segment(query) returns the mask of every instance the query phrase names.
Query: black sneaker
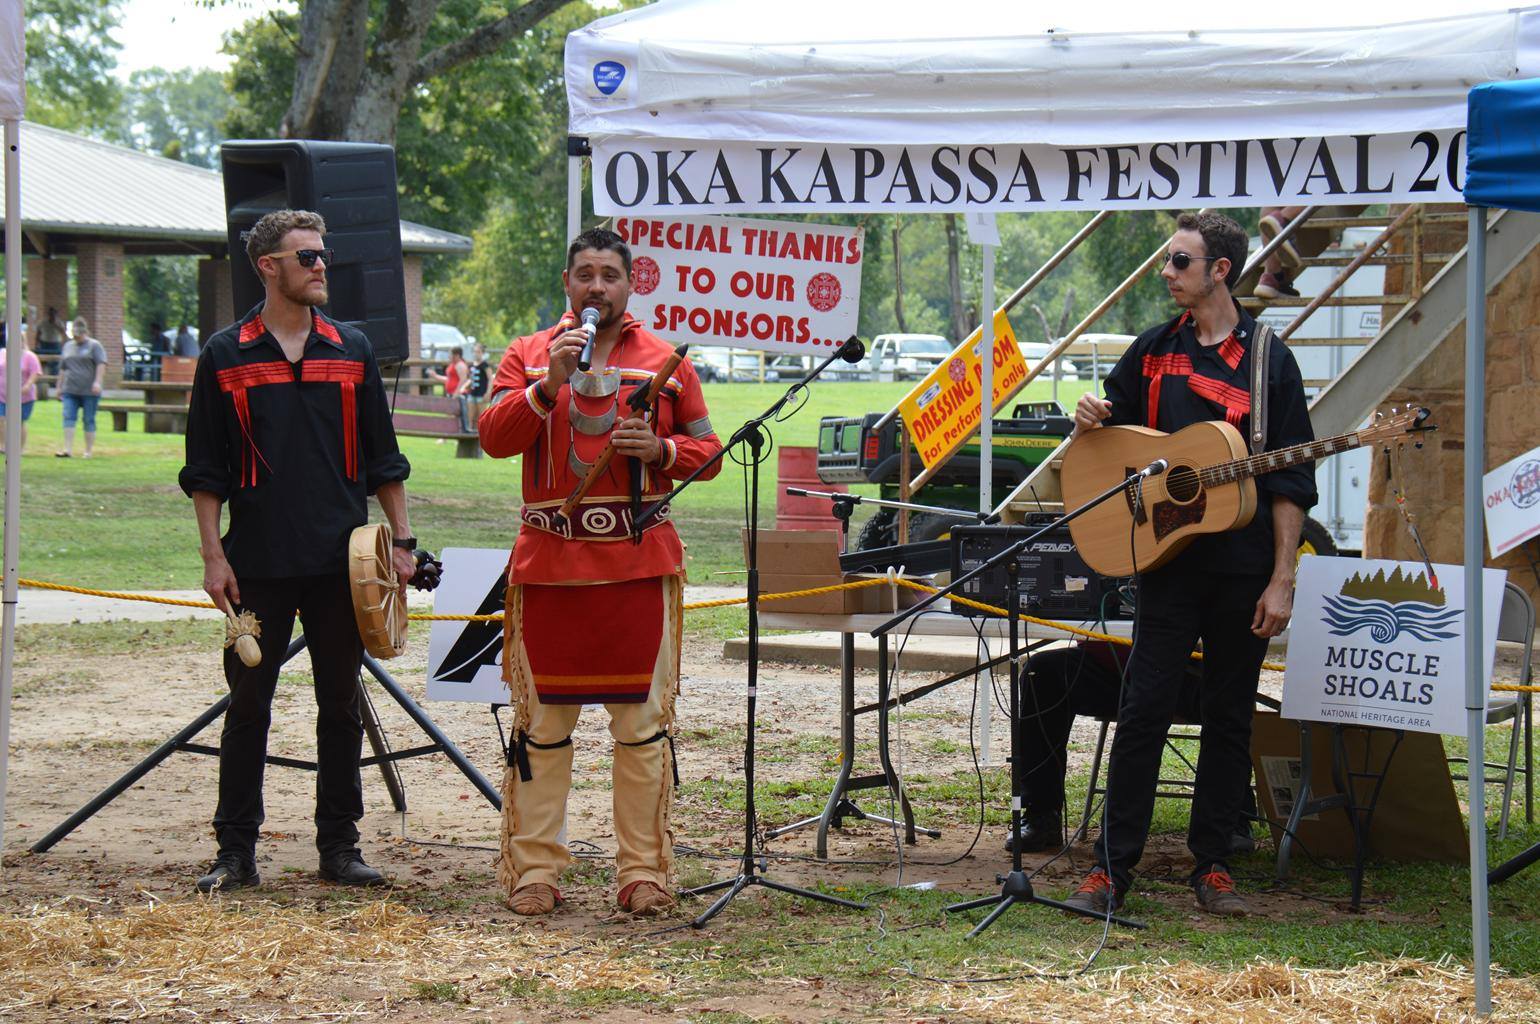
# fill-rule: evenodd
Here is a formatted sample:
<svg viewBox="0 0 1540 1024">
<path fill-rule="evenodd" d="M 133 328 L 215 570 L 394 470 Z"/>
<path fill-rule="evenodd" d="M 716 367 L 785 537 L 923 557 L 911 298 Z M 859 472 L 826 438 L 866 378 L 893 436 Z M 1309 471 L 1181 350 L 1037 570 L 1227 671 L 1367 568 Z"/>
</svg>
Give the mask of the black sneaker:
<svg viewBox="0 0 1540 1024">
<path fill-rule="evenodd" d="M 1019 839 L 1022 852 L 1040 852 L 1058 849 L 1064 845 L 1061 820 L 1056 816 L 1026 818 L 1016 836 L 1008 836 L 1004 844 L 1005 852 L 1014 852 L 1015 844 Z"/>
<path fill-rule="evenodd" d="M 1265 271 L 1253 289 L 1253 295 L 1262 299 L 1274 300 L 1285 297 L 1299 298 L 1301 293 L 1293 285 L 1291 276 L 1284 270 L 1276 274 Z"/>
<path fill-rule="evenodd" d="M 1117 892 L 1109 875 L 1103 868 L 1096 868 L 1086 878 L 1074 893 L 1065 898 L 1062 902 L 1077 910 L 1097 915 L 1106 915 L 1108 911 L 1108 903 L 1110 898 L 1113 912 L 1122 909 L 1124 902 L 1124 894 Z"/>
<path fill-rule="evenodd" d="M 1234 882 L 1227 870 L 1215 864 L 1208 871 L 1197 878 L 1193 884 L 1199 907 L 1207 912 L 1218 916 L 1241 917 L 1248 916 L 1251 912 L 1249 905 L 1235 890 Z"/>
<path fill-rule="evenodd" d="M 244 859 L 238 855 L 228 854 L 221 854 L 208 873 L 197 880 L 196 889 L 201 893 L 224 892 L 260 885 L 261 880 L 253 862 Z"/>
<path fill-rule="evenodd" d="M 357 851 L 347 851 L 341 854 L 324 857 L 319 866 L 320 877 L 325 880 L 348 886 L 386 886 L 392 884 L 381 872 L 365 863 Z"/>
</svg>

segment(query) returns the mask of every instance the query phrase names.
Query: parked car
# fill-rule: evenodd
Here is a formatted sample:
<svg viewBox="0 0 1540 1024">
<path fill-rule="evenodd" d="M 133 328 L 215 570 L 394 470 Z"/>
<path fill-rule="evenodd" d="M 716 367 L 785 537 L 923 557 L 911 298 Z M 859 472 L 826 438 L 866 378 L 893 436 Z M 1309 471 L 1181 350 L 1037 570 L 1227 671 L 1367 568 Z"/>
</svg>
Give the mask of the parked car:
<svg viewBox="0 0 1540 1024">
<path fill-rule="evenodd" d="M 1135 339 L 1134 335 L 1105 333 L 1087 333 L 1081 335 L 1069 346 L 1063 358 L 1069 362 L 1081 379 L 1086 380 L 1104 378 L 1123 353 Z"/>
<path fill-rule="evenodd" d="M 872 340 L 863 359 L 853 364 L 835 364 L 831 370 L 843 365 L 844 369 L 835 370 L 841 379 L 888 380 L 920 380 L 948 357 L 956 345 L 940 335 L 909 333 L 878 334 Z"/>
<path fill-rule="evenodd" d="M 123 368 L 122 375 L 124 380 L 149 381 L 157 378 L 158 363 L 145 342 L 133 337 L 126 329 L 121 332 L 123 355 Z"/>
<path fill-rule="evenodd" d="M 1047 356 L 1051 349 L 1047 343 L 1037 342 L 1018 342 L 1029 369 Z M 1068 358 L 1061 356 L 1056 362 L 1058 380 L 1080 380 L 1078 371 Z M 1037 379 L 1052 379 L 1055 368 L 1051 366 L 1045 369 Z"/>
<path fill-rule="evenodd" d="M 689 356 L 701 380 L 707 382 L 758 382 L 761 378 L 760 355 L 755 352 L 736 350 L 719 346 L 691 346 Z M 774 381 L 779 379 L 781 373 L 772 364 L 772 360 L 767 357 L 763 380 Z"/>
<path fill-rule="evenodd" d="M 449 324 L 424 322 L 420 325 L 421 329 L 420 358 L 440 363 L 448 363 L 452 349 L 459 347 L 465 358 L 469 359 L 476 339 L 472 336 L 467 336 L 456 327 Z"/>
</svg>

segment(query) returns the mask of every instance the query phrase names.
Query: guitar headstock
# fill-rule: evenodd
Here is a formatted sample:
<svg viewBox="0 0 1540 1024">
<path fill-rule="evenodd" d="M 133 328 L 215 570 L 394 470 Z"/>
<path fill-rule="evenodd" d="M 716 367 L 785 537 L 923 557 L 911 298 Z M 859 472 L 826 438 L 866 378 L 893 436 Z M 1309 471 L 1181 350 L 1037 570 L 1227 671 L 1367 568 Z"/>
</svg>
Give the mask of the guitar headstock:
<svg viewBox="0 0 1540 1024">
<path fill-rule="evenodd" d="M 1429 409 L 1418 407 L 1399 409 L 1393 407 L 1387 411 L 1376 413 L 1373 422 L 1357 432 L 1362 444 L 1404 445 L 1409 442 L 1420 448 L 1422 444 L 1421 434 L 1437 429 L 1434 425 L 1427 422 L 1430 415 Z"/>
</svg>

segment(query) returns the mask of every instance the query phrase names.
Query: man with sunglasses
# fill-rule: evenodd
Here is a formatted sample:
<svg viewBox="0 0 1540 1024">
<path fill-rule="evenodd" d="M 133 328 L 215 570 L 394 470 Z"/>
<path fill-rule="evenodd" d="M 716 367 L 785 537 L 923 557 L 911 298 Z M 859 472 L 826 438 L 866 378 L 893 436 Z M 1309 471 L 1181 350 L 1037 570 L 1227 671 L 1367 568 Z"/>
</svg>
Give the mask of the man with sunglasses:
<svg viewBox="0 0 1540 1024">
<path fill-rule="evenodd" d="M 334 253 L 323 246 L 324 221 L 311 211 L 278 210 L 262 217 L 248 235 L 247 254 L 265 289 L 265 299 L 239 321 L 210 337 L 199 358 L 191 399 L 181 486 L 194 502 L 205 569 L 203 590 L 226 612 L 252 611 L 260 622 L 261 662 L 249 668 L 227 648 L 223 666 L 231 697 L 221 736 L 218 806 L 213 820 L 219 851 L 212 869 L 196 883 L 203 892 L 259 885 L 254 848 L 263 818 L 262 783 L 272 698 L 298 611 L 308 649 L 317 706 L 316 826 L 321 878 L 352 886 L 389 884 L 380 872 L 364 863 L 357 845 L 363 808 L 359 761 L 362 734 L 359 681 L 362 650 L 346 570 L 349 534 L 369 519 L 368 496 L 374 494 L 394 534 L 393 565 L 404 581 L 416 571 L 404 483 L 410 467 L 398 448 L 383 384 L 367 336 L 316 309 L 328 301 L 327 272 Z M 220 537 L 221 506 L 229 503 L 229 529 Z"/>
<path fill-rule="evenodd" d="M 1109 764 L 1103 830 L 1094 847 L 1097 866 L 1067 902 L 1100 913 L 1121 905 L 1141 856 L 1150 826 L 1163 745 L 1179 701 L 1182 675 L 1199 640 L 1203 651 L 1199 705 L 1202 735 L 1188 837 L 1196 868 L 1190 878 L 1201 908 L 1213 914 L 1239 917 L 1250 910 L 1235 890 L 1227 863 L 1232 827 L 1241 811 L 1250 777 L 1249 742 L 1260 669 L 1270 638 L 1280 633 L 1290 620 L 1297 546 L 1305 513 L 1317 500 L 1312 463 L 1256 477 L 1257 511 L 1244 529 L 1200 537 L 1171 562 L 1139 576 L 1135 631 Z M 1105 380 L 1105 398 L 1085 394 L 1075 410 L 1076 434 L 1110 425 L 1139 425 L 1170 433 L 1197 422 L 1221 419 L 1249 434 L 1251 361 L 1257 324 L 1231 296 L 1246 259 L 1248 236 L 1236 222 L 1216 212 L 1181 214 L 1160 275 L 1181 314 L 1139 336 Z M 1313 439 L 1299 367 L 1287 346 L 1276 340 L 1268 346 L 1265 445 L 1271 451 Z"/>
</svg>

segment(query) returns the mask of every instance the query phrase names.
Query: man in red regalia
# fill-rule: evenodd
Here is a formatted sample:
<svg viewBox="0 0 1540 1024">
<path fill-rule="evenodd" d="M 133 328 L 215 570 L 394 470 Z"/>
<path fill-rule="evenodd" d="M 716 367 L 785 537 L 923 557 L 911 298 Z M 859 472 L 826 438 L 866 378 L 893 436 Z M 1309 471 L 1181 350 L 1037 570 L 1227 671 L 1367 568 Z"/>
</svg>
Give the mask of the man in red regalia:
<svg viewBox="0 0 1540 1024">
<path fill-rule="evenodd" d="M 572 308 L 555 327 L 516 340 L 506 351 L 479 424 L 481 445 L 493 457 L 522 456 L 522 524 L 509 565 L 503 670 L 515 707 L 515 733 L 504 778 L 503 830 L 497 876 L 512 910 L 528 915 L 549 913 L 561 899 L 557 884 L 569 853 L 558 841 L 571 782 L 571 735 L 583 703 L 604 703 L 611 716 L 618 901 L 623 910 L 646 915 L 672 907 L 670 814 L 675 784 L 671 735 L 679 674 L 684 548 L 666 514 L 653 518 L 632 544 L 633 480 L 639 479 L 643 504 L 657 498 L 719 451 L 695 371 L 686 360 L 669 376 L 651 423 L 626 409 L 632 389 L 646 388 L 673 350 L 625 311 L 632 286 L 628 246 L 613 232 L 594 228 L 573 240 L 562 280 Z M 611 440 L 617 456 L 569 517 L 557 512 Z M 599 312 L 590 372 L 576 368 L 589 332 L 577 320 L 586 307 Z"/>
</svg>

